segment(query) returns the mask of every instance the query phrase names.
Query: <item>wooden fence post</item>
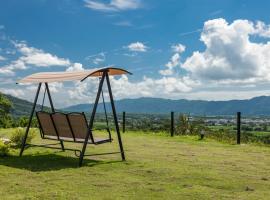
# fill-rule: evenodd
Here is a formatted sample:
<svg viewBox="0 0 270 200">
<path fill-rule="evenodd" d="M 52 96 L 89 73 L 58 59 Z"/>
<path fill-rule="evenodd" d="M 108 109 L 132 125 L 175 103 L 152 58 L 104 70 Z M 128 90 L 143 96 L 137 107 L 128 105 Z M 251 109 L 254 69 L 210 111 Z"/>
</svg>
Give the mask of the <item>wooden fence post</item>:
<svg viewBox="0 0 270 200">
<path fill-rule="evenodd" d="M 241 134 L 241 112 L 237 112 L 237 144 L 240 144 Z"/>
<path fill-rule="evenodd" d="M 170 133 L 171 131 L 171 137 L 175 136 L 174 135 L 174 112 L 171 112 L 171 128 Z"/>
<path fill-rule="evenodd" d="M 125 114 L 126 114 L 124 110 L 122 118 L 122 129 L 123 133 L 125 133 L 125 129 L 126 121 Z"/>
</svg>

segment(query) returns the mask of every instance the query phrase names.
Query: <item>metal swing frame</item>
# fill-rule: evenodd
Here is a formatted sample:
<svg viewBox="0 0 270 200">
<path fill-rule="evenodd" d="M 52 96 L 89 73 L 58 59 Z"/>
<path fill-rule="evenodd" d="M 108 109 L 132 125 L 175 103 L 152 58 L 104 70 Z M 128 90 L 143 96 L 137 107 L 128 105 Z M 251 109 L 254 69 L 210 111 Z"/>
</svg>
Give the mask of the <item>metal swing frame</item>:
<svg viewBox="0 0 270 200">
<path fill-rule="evenodd" d="M 125 161 L 125 154 L 122 142 L 118 120 L 115 106 L 111 87 L 108 70 L 103 70 L 102 73 L 101 79 L 100 79 L 97 93 L 94 105 L 92 111 L 87 133 L 83 144 L 82 150 L 75 150 L 75 153 L 79 151 L 79 166 L 82 166 L 84 157 L 87 156 L 99 155 L 103 155 L 103 153 L 87 155 L 85 153 L 88 143 L 89 145 L 88 140 L 89 140 L 92 134 L 93 124 L 94 126 L 94 121 L 100 97 L 102 95 L 103 100 L 104 98 L 102 89 L 103 87 L 105 79 L 106 80 L 112 111 L 114 122 L 115 128 L 117 135 L 118 142 L 119 148 L 120 151 L 118 152 L 104 153 L 104 154 L 109 154 L 120 153 L 121 155 L 122 161 Z M 40 92 L 41 87 L 43 83 L 39 82 L 34 101 L 27 128 L 26 129 L 25 136 L 23 140 L 22 145 L 20 152 L 20 156 L 22 156 L 26 146 L 37 146 L 39 145 L 26 144 L 27 137 L 32 123 L 32 121 Z M 45 92 L 47 92 L 50 105 L 52 112 L 56 112 L 55 111 L 48 84 L 49 83 L 45 82 Z M 74 152 L 74 149 L 70 149 L 64 148 L 63 141 L 59 139 L 61 147 L 62 148 L 53 147 L 51 148 L 66 150 L 73 150 Z M 106 116 L 106 121 L 108 124 L 107 114 Z M 106 109 L 105 107 L 105 111 L 106 113 Z"/>
</svg>

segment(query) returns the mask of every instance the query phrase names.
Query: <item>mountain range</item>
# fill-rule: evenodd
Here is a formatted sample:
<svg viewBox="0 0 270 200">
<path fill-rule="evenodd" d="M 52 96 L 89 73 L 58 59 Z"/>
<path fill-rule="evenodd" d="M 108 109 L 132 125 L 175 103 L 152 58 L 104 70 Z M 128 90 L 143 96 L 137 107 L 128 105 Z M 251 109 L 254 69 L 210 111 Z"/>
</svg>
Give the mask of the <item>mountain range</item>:
<svg viewBox="0 0 270 200">
<path fill-rule="evenodd" d="M 176 100 L 157 98 L 149 98 L 127 99 L 119 100 L 115 102 L 116 106 L 118 112 L 137 113 L 168 113 L 172 111 L 177 112 L 184 113 L 188 113 L 192 115 L 234 115 L 237 111 L 241 112 L 245 115 L 270 115 L 270 96 L 261 96 L 246 100 L 213 101 L 197 100 L 188 100 L 184 99 Z M 67 111 L 71 111 L 88 112 L 92 110 L 93 104 L 80 104 L 67 107 L 62 109 Z M 102 105 L 99 104 L 98 108 L 98 112 L 101 112 L 103 109 Z M 106 103 L 106 107 L 108 108 L 109 112 L 111 111 L 109 103 Z"/>
<path fill-rule="evenodd" d="M 158 98 L 148 98 L 126 99 L 119 100 L 115 101 L 117 112 L 137 113 L 154 114 L 164 114 L 168 113 L 172 111 L 180 113 L 188 113 L 192 115 L 209 115 L 213 116 L 220 115 L 233 115 L 239 111 L 246 115 L 270 115 L 270 96 L 261 96 L 250 99 L 244 100 L 214 101 L 196 100 L 185 100 L 187 99 L 174 100 Z M 16 117 L 30 114 L 32 107 L 32 103 L 28 101 L 9 95 L 4 95 L 13 103 L 13 107 L 11 111 L 11 114 Z M 79 104 L 67 107 L 58 110 L 73 112 L 89 112 L 92 110 L 93 104 Z M 97 112 L 103 112 L 103 105 L 99 104 Z M 107 101 L 106 106 L 108 112 L 111 112 L 111 108 L 109 103 Z M 40 106 L 39 104 L 36 110 L 40 110 Z"/>
</svg>

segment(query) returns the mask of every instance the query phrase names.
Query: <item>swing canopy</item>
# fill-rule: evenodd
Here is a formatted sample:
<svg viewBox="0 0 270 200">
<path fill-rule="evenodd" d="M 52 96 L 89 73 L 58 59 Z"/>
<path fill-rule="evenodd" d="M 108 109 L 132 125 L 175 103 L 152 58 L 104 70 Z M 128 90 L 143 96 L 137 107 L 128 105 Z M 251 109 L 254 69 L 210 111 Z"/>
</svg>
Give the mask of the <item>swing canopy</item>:
<svg viewBox="0 0 270 200">
<path fill-rule="evenodd" d="M 75 155 L 79 157 L 79 166 L 82 166 L 84 156 L 94 156 L 85 154 L 85 151 L 88 144 L 92 144 L 97 145 L 112 142 L 105 103 L 102 89 L 105 81 L 107 86 L 109 95 L 113 118 L 119 146 L 119 152 L 104 153 L 107 154 L 120 153 L 123 161 L 125 160 L 125 156 L 120 133 L 116 110 L 114 103 L 112 91 L 109 76 L 112 75 L 132 74 L 122 68 L 108 67 L 71 72 L 67 71 L 61 72 L 45 72 L 32 74 L 18 81 L 18 83 L 38 83 L 37 90 L 26 130 L 24 140 L 23 138 L 20 154 L 21 157 L 25 148 L 26 147 L 35 146 L 59 149 L 59 148 L 46 145 L 40 145 L 28 144 L 26 143 L 28 134 L 30 129 L 41 87 L 44 83 L 45 87 L 43 99 L 42 109 L 46 93 L 47 93 L 51 109 L 51 113 L 45 112 L 43 110 L 36 112 L 36 116 L 38 121 L 42 140 L 43 139 L 48 139 L 60 141 L 61 149 L 74 151 Z M 99 77 L 99 84 L 95 101 L 93 105 L 89 122 L 88 122 L 84 113 L 63 113 L 55 111 L 49 88 L 49 83 L 55 82 L 72 81 L 83 81 L 89 77 Z M 106 128 L 109 138 L 99 140 L 93 137 L 94 126 L 94 120 L 99 102 L 100 96 L 102 97 L 106 120 L 107 128 Z M 84 143 L 81 150 L 64 148 L 64 142 Z M 75 153 L 79 152 L 79 155 Z M 97 154 L 102 155 L 104 154 Z"/>
<path fill-rule="evenodd" d="M 104 68 L 98 68 L 86 70 L 78 71 L 74 71 L 54 72 L 44 72 L 32 74 L 18 81 L 18 83 L 47 83 L 54 82 L 73 81 L 84 81 L 86 78 L 91 77 L 101 77 L 104 71 L 107 71 L 108 75 L 116 75 L 131 74 L 131 73 L 125 70 L 120 68 L 111 67 L 108 67 Z"/>
</svg>

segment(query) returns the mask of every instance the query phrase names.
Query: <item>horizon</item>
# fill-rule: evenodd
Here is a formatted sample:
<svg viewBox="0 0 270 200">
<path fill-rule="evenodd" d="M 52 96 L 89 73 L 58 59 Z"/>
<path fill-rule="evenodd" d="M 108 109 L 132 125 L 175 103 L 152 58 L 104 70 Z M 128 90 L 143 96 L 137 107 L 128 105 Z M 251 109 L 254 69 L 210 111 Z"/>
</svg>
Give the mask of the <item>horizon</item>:
<svg viewBox="0 0 270 200">
<path fill-rule="evenodd" d="M 135 75 L 128 76 L 111 77 L 112 86 L 115 99 L 155 98 L 166 97 L 166 99 L 177 100 L 185 99 L 190 100 L 224 101 L 231 100 L 245 100 L 260 96 L 270 96 L 270 76 L 270 21 L 268 16 L 270 1 L 264 0 L 260 4 L 253 2 L 226 0 L 215 2 L 208 0 L 198 1 L 192 0 L 157 2 L 153 0 L 112 0 L 108 1 L 88 0 L 75 1 L 65 0 L 56 1 L 44 0 L 32 0 L 25 2 L 14 0 L 0 3 L 0 91 L 32 102 L 36 88 L 32 85 L 15 85 L 16 81 L 27 75 L 38 72 L 55 71 L 73 71 L 113 65 L 123 67 Z M 89 78 L 86 82 L 56 83 L 50 84 L 52 95 L 57 107 L 66 107 L 72 105 L 84 103 L 92 103 L 95 96 L 98 80 Z"/>
</svg>

